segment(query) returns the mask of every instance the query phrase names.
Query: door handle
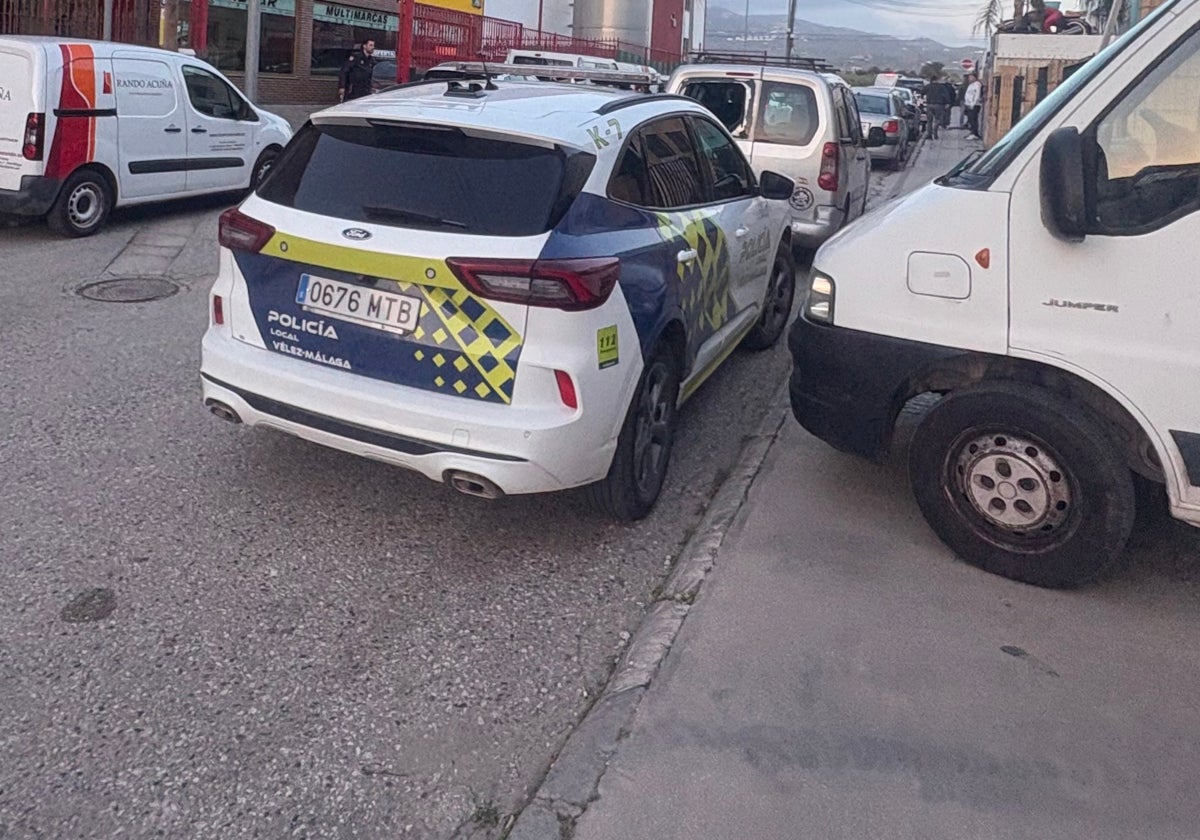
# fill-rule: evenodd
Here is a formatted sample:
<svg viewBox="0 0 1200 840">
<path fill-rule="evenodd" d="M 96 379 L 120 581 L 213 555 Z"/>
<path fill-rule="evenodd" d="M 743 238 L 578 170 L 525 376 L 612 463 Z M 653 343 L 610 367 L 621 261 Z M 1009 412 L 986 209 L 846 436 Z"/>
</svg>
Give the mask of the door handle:
<svg viewBox="0 0 1200 840">
<path fill-rule="evenodd" d="M 739 227 L 735 232 L 735 236 L 740 239 L 745 237 L 749 233 L 749 229 L 745 227 Z"/>
<path fill-rule="evenodd" d="M 203 134 L 208 133 L 206 128 L 200 127 L 196 127 L 191 129 L 191 132 L 195 134 Z"/>
<path fill-rule="evenodd" d="M 677 256 L 678 263 L 682 265 L 689 264 L 698 260 L 699 256 L 697 250 L 693 249 L 680 251 Z"/>
<path fill-rule="evenodd" d="M 183 132 L 181 128 L 175 126 L 171 126 L 164 129 L 165 133 L 170 133 L 174 134 Z"/>
</svg>

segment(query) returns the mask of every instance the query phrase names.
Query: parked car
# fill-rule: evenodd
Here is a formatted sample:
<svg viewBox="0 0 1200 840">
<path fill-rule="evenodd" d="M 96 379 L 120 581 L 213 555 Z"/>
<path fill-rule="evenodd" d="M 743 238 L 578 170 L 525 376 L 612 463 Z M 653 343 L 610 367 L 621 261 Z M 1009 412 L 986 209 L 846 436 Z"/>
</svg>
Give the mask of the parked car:
<svg viewBox="0 0 1200 840">
<path fill-rule="evenodd" d="M 873 160 L 885 161 L 892 169 L 902 169 L 909 154 L 909 120 L 905 114 L 905 104 L 894 88 L 868 87 L 853 89 L 853 96 L 858 106 L 864 132 L 869 132 L 871 128 L 881 128 L 886 138 L 882 145 L 871 148 L 870 153 Z"/>
<path fill-rule="evenodd" d="M 1139 504 L 1156 501 L 1154 492 L 1135 493 L 1135 475 L 1162 485 L 1173 517 L 1200 526 L 1200 314 L 1191 267 L 1200 262 L 1200 145 L 1196 142 L 1200 113 L 1195 84 L 1200 67 L 1200 0 L 1168 0 L 1049 94 L 988 152 L 972 155 L 943 176 L 892 206 L 871 225 L 854 227 L 818 252 L 808 302 L 789 339 L 796 364 L 791 386 L 794 415 L 808 430 L 839 448 L 882 461 L 890 448 L 899 412 L 916 396 L 936 396 L 909 439 L 908 472 L 918 504 L 934 531 L 963 559 L 988 571 L 1040 586 L 1081 586 L 1120 564 Z"/>
<path fill-rule="evenodd" d="M 395 59 L 385 59 L 377 61 L 372 71 L 372 91 L 376 93 L 396 85 L 398 81 L 398 66 Z"/>
<path fill-rule="evenodd" d="M 247 189 L 260 182 L 293 133 L 286 120 L 251 105 L 218 70 L 192 56 L 112 42 L 62 41 L 51 38 L 0 36 L 0 214 L 44 217 L 55 231 L 74 238 L 99 232 L 113 208 L 197 195 Z"/>
<path fill-rule="evenodd" d="M 694 99 L 709 109 L 731 133 L 757 171 L 773 170 L 793 178 L 797 186 L 791 202 L 796 244 L 813 249 L 866 210 L 871 155 L 855 101 L 848 87 L 830 83 L 819 74 L 803 70 L 743 65 L 699 65 L 677 68 L 668 84 L 668 91 Z"/>
<path fill-rule="evenodd" d="M 917 96 L 913 91 L 905 87 L 898 86 L 893 90 L 903 101 L 905 106 L 904 113 L 908 131 L 908 138 L 910 143 L 918 140 L 924 127 L 924 109 Z"/>
<path fill-rule="evenodd" d="M 734 348 L 765 349 L 777 341 L 788 320 L 795 287 L 789 207 L 793 181 L 773 172 L 757 177 L 732 138 L 702 106 L 683 98 L 646 97 L 601 87 L 497 81 L 491 89 L 442 80 L 398 88 L 315 114 L 289 146 L 270 179 L 219 223 L 222 252 L 202 353 L 203 399 L 213 412 L 226 419 L 282 430 L 311 441 L 412 469 L 466 494 L 491 498 L 585 486 L 596 507 L 624 520 L 645 516 L 659 496 L 674 443 L 676 407 L 699 388 Z"/>
</svg>

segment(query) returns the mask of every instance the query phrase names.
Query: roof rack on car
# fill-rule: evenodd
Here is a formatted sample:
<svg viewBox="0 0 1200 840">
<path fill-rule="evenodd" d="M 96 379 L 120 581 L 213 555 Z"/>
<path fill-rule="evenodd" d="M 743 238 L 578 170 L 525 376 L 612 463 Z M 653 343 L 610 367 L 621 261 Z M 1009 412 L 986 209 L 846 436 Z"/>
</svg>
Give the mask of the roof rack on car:
<svg viewBox="0 0 1200 840">
<path fill-rule="evenodd" d="M 818 58 L 795 56 L 790 57 L 774 56 L 765 53 L 711 52 L 706 51 L 692 54 L 691 59 L 692 63 L 709 64 L 717 63 L 724 64 L 742 64 L 756 66 L 790 68 L 808 70 L 818 72 L 836 72 L 836 68 L 823 59 Z"/>
<path fill-rule="evenodd" d="M 486 62 L 448 62 L 438 67 L 445 69 L 454 69 L 466 75 L 481 77 L 493 77 L 501 75 L 536 77 L 542 79 L 603 82 L 634 85 L 655 85 L 661 82 L 657 73 L 596 69 L 587 69 L 559 66 L 496 63 Z"/>
</svg>

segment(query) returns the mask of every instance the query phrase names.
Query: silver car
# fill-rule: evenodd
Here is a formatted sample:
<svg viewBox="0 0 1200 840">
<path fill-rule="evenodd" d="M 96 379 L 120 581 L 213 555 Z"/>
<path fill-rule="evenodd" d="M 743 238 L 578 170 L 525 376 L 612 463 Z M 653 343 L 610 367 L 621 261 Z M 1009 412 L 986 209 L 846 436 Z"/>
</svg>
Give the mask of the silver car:
<svg viewBox="0 0 1200 840">
<path fill-rule="evenodd" d="M 885 137 L 884 144 L 869 150 L 872 160 L 886 161 L 894 170 L 902 169 L 908 157 L 910 145 L 909 136 L 909 119 L 906 115 L 906 106 L 902 98 L 893 88 L 877 87 L 853 88 L 853 96 L 857 103 L 862 122 L 862 130 L 865 135 L 875 128 L 881 129 Z"/>
<path fill-rule="evenodd" d="M 668 92 L 693 98 L 708 108 L 734 136 L 756 172 L 775 171 L 792 179 L 797 184 L 791 201 L 794 241 L 804 248 L 816 248 L 842 226 L 864 213 L 868 196 L 870 157 L 865 129 L 849 87 L 824 78 L 821 74 L 797 69 L 748 65 L 699 64 L 679 67 L 668 82 Z"/>
</svg>

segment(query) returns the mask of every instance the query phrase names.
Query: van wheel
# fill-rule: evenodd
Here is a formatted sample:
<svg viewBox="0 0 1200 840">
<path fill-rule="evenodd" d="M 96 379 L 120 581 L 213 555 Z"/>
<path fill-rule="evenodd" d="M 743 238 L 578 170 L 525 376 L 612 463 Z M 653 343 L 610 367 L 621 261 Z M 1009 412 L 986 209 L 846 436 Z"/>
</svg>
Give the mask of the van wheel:
<svg viewBox="0 0 1200 840">
<path fill-rule="evenodd" d="M 587 488 L 589 504 L 605 515 L 624 521 L 634 521 L 644 518 L 653 509 L 665 480 L 673 443 L 680 381 L 679 364 L 675 354 L 667 347 L 660 346 L 643 371 L 619 436 L 617 448 L 607 477 Z"/>
<path fill-rule="evenodd" d="M 782 246 L 776 256 L 760 317 L 743 341 L 742 346 L 751 351 L 765 350 L 773 346 L 782 334 L 790 316 L 795 293 L 796 279 L 796 267 L 790 248 Z"/>
<path fill-rule="evenodd" d="M 63 185 L 58 197 L 47 218 L 48 225 L 59 234 L 71 237 L 83 237 L 92 235 L 102 228 L 111 210 L 113 201 L 112 191 L 103 175 L 92 170 L 80 170 L 70 176 Z"/>
<path fill-rule="evenodd" d="M 1013 383 L 989 383 L 950 394 L 934 406 L 916 430 L 909 453 L 910 479 L 921 510 L 937 535 L 964 560 L 987 571 L 1038 586 L 1059 588 L 1080 586 L 1104 575 L 1119 563 L 1134 522 L 1136 505 L 1132 476 L 1121 451 L 1104 425 L 1081 407 L 1040 388 Z"/>
<path fill-rule="evenodd" d="M 270 147 L 262 152 L 255 163 L 251 178 L 250 189 L 255 190 L 267 176 L 280 154 L 280 150 L 274 147 Z"/>
</svg>

